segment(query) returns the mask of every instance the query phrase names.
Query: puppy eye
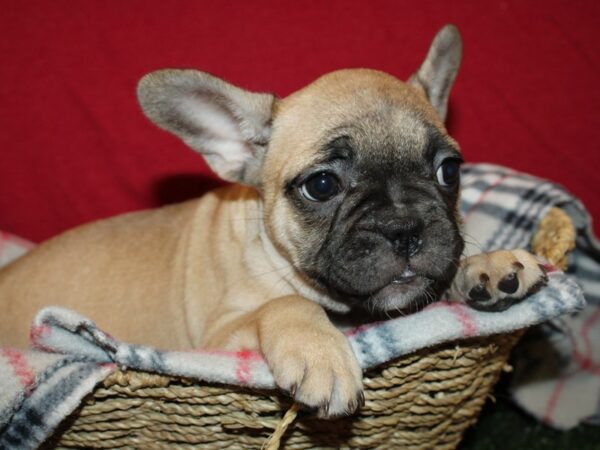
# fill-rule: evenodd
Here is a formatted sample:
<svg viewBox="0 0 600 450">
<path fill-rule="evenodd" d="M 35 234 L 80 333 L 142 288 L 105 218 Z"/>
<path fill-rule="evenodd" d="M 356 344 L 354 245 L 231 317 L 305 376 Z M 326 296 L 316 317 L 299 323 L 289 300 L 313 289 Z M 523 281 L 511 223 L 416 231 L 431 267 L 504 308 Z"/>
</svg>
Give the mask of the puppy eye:
<svg viewBox="0 0 600 450">
<path fill-rule="evenodd" d="M 456 158 L 446 158 L 442 163 L 438 169 L 436 173 L 437 180 L 440 185 L 447 187 L 449 187 L 457 184 L 459 180 L 460 176 L 460 165 L 462 161 Z"/>
<path fill-rule="evenodd" d="M 311 201 L 320 202 L 326 201 L 337 195 L 341 191 L 340 184 L 336 176 L 327 172 L 321 172 L 312 176 L 300 186 L 300 191 L 305 198 Z"/>
</svg>

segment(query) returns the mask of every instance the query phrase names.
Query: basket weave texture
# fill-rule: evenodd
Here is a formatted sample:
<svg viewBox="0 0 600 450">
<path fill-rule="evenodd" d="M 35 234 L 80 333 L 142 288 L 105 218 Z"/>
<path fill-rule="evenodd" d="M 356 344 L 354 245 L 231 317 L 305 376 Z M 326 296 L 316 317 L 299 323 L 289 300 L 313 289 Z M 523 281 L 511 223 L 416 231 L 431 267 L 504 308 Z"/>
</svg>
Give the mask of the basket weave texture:
<svg viewBox="0 0 600 450">
<path fill-rule="evenodd" d="M 521 332 L 448 343 L 429 349 L 424 349 L 367 372 L 364 377 L 365 405 L 355 416 L 334 420 L 322 420 L 300 411 L 290 398 L 279 392 L 250 390 L 237 387 L 202 384 L 196 381 L 132 371 L 116 372 L 106 379 L 73 415 L 65 422 L 48 448 L 117 448 L 162 449 L 307 449 L 311 448 L 384 449 L 454 449 L 459 443 L 463 433 L 474 422 L 502 370 L 511 370 L 506 361 Z M 566 264 L 566 255 L 574 246 L 575 230 L 568 216 L 561 209 L 553 208 L 543 220 L 532 243 L 533 251 L 563 269 Z"/>
</svg>

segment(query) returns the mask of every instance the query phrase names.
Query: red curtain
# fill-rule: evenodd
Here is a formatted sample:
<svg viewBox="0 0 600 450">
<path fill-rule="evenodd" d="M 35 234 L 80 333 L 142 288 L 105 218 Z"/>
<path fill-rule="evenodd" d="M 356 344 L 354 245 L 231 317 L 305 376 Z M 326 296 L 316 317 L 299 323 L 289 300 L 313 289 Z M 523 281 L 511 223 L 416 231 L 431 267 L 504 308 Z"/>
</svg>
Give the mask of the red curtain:
<svg viewBox="0 0 600 450">
<path fill-rule="evenodd" d="M 325 72 L 344 67 L 372 67 L 406 79 L 420 63 L 435 32 L 448 21 L 459 26 L 465 43 L 464 62 L 451 98 L 449 128 L 462 147 L 467 160 L 499 163 L 557 181 L 581 198 L 600 223 L 599 183 L 600 151 L 600 50 L 600 1 L 580 1 L 360 1 L 192 1 L 130 0 L 118 2 L 61 0 L 20 2 L 1 0 L 0 11 L 0 228 L 39 241 L 80 223 L 126 211 L 160 205 L 197 195 L 216 183 L 199 156 L 146 120 L 135 103 L 135 82 L 146 72 L 162 67 L 193 67 L 213 73 L 245 88 L 287 95 Z"/>
</svg>

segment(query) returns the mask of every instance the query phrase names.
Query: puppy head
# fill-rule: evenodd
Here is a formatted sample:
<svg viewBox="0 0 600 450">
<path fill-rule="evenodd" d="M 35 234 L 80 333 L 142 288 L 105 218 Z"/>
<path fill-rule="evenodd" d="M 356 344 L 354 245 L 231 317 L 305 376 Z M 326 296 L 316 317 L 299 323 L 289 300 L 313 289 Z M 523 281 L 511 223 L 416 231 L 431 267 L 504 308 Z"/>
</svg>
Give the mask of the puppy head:
<svg viewBox="0 0 600 450">
<path fill-rule="evenodd" d="M 145 113 L 158 125 L 178 135 L 190 146 L 201 153 L 214 171 L 224 179 L 256 186 L 264 202 L 265 227 L 274 244 L 290 261 L 306 281 L 328 294 L 322 301 L 329 308 L 343 312 L 357 306 L 380 311 L 406 308 L 422 300 L 437 298 L 452 281 L 463 246 L 459 231 L 457 214 L 459 151 L 457 144 L 449 137 L 443 125 L 449 91 L 457 72 L 461 54 L 460 36 L 454 26 L 446 26 L 436 36 L 423 64 L 406 84 L 382 72 L 364 69 L 344 70 L 330 73 L 283 100 L 268 94 L 249 93 L 207 74 L 189 70 L 165 70 L 149 74 L 139 82 L 138 96 Z"/>
</svg>

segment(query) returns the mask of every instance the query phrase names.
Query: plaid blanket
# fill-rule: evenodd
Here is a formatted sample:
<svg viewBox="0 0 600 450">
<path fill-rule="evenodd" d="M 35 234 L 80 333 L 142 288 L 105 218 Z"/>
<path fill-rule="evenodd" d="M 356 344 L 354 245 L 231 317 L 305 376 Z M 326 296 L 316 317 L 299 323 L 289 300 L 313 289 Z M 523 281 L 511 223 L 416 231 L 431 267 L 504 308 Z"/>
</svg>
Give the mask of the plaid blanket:
<svg viewBox="0 0 600 450">
<path fill-rule="evenodd" d="M 62 420 L 78 406 L 81 400 L 94 386 L 117 368 L 129 368 L 194 378 L 200 380 L 265 388 L 274 387 L 273 379 L 263 358 L 257 352 L 167 351 L 119 342 L 77 313 L 63 308 L 50 307 L 42 310 L 35 319 L 31 331 L 32 350 L 25 352 L 9 349 L 0 349 L 0 448 L 35 449 L 47 439 Z M 553 270 L 549 275 L 549 284 L 537 294 L 501 313 L 487 313 L 473 310 L 460 303 L 438 302 L 413 315 L 373 324 L 350 331 L 347 336 L 362 367 L 369 368 L 413 351 L 442 342 L 509 331 L 552 321 L 553 326 L 543 326 L 545 341 L 554 340 L 560 343 L 563 352 L 555 379 L 543 381 L 556 384 L 540 387 L 526 379 L 531 370 L 531 354 L 524 350 L 523 360 L 518 359 L 514 391 L 518 402 L 534 414 L 557 426 L 569 426 L 596 413 L 600 380 L 592 369 L 594 353 L 588 336 L 595 324 L 593 320 L 598 314 L 587 315 L 587 309 L 574 316 L 584 305 L 582 293 L 572 276 Z M 582 206 L 564 190 L 554 184 L 496 166 L 479 165 L 464 167 L 461 208 L 466 219 L 467 250 L 470 254 L 498 248 L 527 247 L 538 221 L 553 205 L 559 205 L 571 214 L 580 231 L 579 248 L 575 254 L 573 269 L 592 300 L 590 306 L 596 308 L 598 295 L 593 279 L 600 270 L 598 247 L 585 225 L 590 222 Z M 586 392 L 596 403 L 591 410 L 567 399 L 572 393 L 567 388 L 576 376 L 588 377 L 596 388 L 593 396 Z M 0 261 L 7 253 L 16 256 L 25 250 L 22 242 L 4 233 L 0 237 Z M 569 346 L 573 333 L 580 333 L 584 347 Z M 537 345 L 544 340 L 534 335 L 533 345 Z M 575 364 L 576 375 L 572 375 L 571 364 Z M 561 391 L 556 395 L 556 385 L 562 385 Z M 561 422 L 568 415 L 570 422 Z"/>
</svg>

